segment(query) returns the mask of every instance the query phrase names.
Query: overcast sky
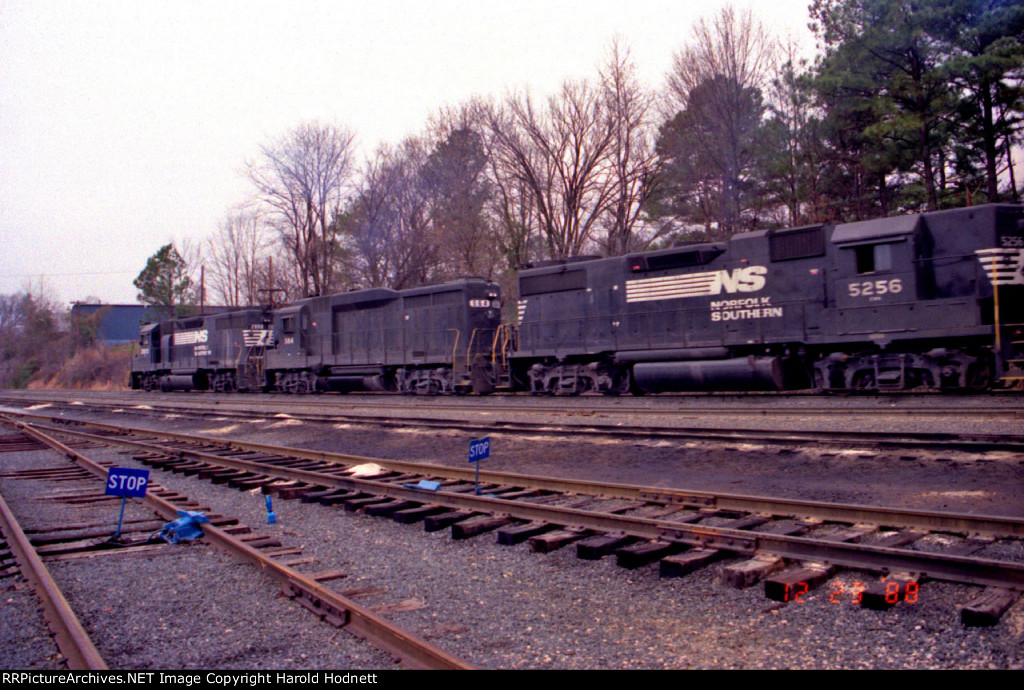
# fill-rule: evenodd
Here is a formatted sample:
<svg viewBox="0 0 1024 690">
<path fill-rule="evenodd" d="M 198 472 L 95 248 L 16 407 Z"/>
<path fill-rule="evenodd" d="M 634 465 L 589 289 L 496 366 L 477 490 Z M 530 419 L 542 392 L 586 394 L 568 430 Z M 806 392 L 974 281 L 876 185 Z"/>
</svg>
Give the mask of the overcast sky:
<svg viewBox="0 0 1024 690">
<path fill-rule="evenodd" d="M 131 283 L 160 245 L 188 238 L 200 241 L 215 230 L 231 208 L 245 201 L 251 191 L 241 172 L 263 144 L 306 121 L 341 124 L 356 132 L 363 159 L 379 144 L 417 133 L 438 109 L 480 95 L 503 96 L 509 89 L 528 89 L 538 95 L 552 94 L 564 79 L 594 79 L 613 38 L 618 35 L 630 49 L 643 82 L 660 90 L 673 56 L 686 42 L 694 19 L 716 13 L 725 0 L 512 0 L 477 2 L 453 0 L 207 2 L 0 0 L 0 294 L 43 283 L 51 296 L 65 303 L 93 296 L 112 303 L 133 303 L 137 293 Z M 749 8 L 778 35 L 792 37 L 813 52 L 813 38 L 807 28 L 809 0 L 733 0 L 735 9 Z"/>
</svg>

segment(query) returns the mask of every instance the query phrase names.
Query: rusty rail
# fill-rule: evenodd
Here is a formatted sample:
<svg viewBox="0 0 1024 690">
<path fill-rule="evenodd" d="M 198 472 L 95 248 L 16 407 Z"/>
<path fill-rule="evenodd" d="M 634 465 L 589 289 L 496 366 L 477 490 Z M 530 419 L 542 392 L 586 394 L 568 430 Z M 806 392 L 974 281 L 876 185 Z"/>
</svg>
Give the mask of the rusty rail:
<svg viewBox="0 0 1024 690">
<path fill-rule="evenodd" d="M 538 476 L 526 476 L 481 469 L 478 476 L 482 482 L 517 485 L 537 489 L 575 493 L 630 500 L 655 501 L 678 505 L 683 503 L 718 509 L 793 515 L 808 518 L 855 523 L 866 522 L 910 529 L 920 529 L 1002 537 L 1024 538 L 1024 518 L 978 514 L 961 514 L 835 503 L 639 486 Z M 389 470 L 474 482 L 474 470 L 451 467 L 217 438 L 198 437 L 179 433 L 124 427 L 101 423 L 69 420 L 76 424 L 112 432 L 128 432 L 180 441 L 332 463 L 374 463 Z M 290 470 L 204 452 L 197 448 L 172 450 L 142 441 L 100 436 L 70 429 L 42 428 L 100 442 L 116 442 L 155 452 L 184 454 L 228 467 L 330 486 L 359 488 L 359 480 L 340 479 L 335 475 Z M 392 497 L 427 501 L 425 494 L 399 488 Z M 378 483 L 370 481 L 363 488 L 373 489 Z M 53 419 L 35 415 L 24 416 Z"/>
<path fill-rule="evenodd" d="M 196 448 L 170 448 L 119 438 L 91 436 L 96 440 L 135 446 L 159 453 L 192 457 L 224 466 L 282 478 L 295 479 L 314 485 L 362 490 L 376 495 L 446 507 L 451 509 L 486 512 L 520 520 L 545 522 L 581 529 L 629 534 L 640 538 L 673 542 L 749 556 L 761 550 L 789 559 L 825 561 L 841 566 L 879 571 L 904 571 L 920 573 L 934 579 L 980 585 L 1024 589 L 1024 564 L 962 556 L 935 554 L 904 549 L 836 542 L 796 536 L 775 535 L 727 528 L 683 524 L 662 519 L 631 517 L 613 514 L 441 491 L 428 493 L 385 482 L 344 476 L 313 470 L 287 469 L 208 453 Z M 1019 536 L 1024 521 L 1013 518 L 982 518 L 983 522 L 972 524 L 971 516 L 924 514 L 915 519 L 914 512 L 856 506 L 849 507 L 818 504 L 833 509 L 829 519 L 837 519 L 844 508 L 854 509 L 847 519 L 858 522 L 872 512 L 876 523 L 891 525 L 895 522 L 920 519 L 925 523 L 916 526 L 960 531 L 981 532 L 986 525 L 1005 535 L 1008 531 Z M 782 499 L 761 499 L 760 508 L 792 514 L 796 505 Z M 273 447 L 279 452 L 299 457 L 327 459 L 333 456 L 329 453 Z M 673 494 L 680 500 L 689 494 L 663 489 L 648 490 L 653 493 L 644 497 L 664 500 Z M 199 439 L 180 434 L 137 430 L 144 433 L 209 444 L 212 439 Z M 232 446 L 267 449 L 271 447 L 231 442 Z M 60 430 L 58 432 L 88 437 L 86 433 Z M 431 466 L 438 475 L 448 470 Z"/>
<path fill-rule="evenodd" d="M 94 645 L 61 591 L 24 533 L 4 500 L 0 495 L 0 526 L 21 568 L 22 574 L 29 580 L 42 603 L 44 616 L 54 636 L 56 643 L 70 670 L 107 670 L 108 666 Z"/>
<path fill-rule="evenodd" d="M 211 542 L 225 550 L 252 563 L 286 585 L 297 585 L 300 590 L 310 593 L 330 608 L 344 612 L 347 621 L 344 626 L 350 632 L 369 641 L 376 646 L 396 656 L 404 666 L 415 669 L 460 670 L 473 668 L 463 661 L 389 622 L 292 568 L 275 561 L 220 529 L 208 524 L 202 524 L 203 532 Z M 77 462 L 101 478 L 106 478 L 107 469 L 48 435 L 26 424 L 0 416 L 4 420 Z M 154 495 L 147 495 L 142 502 L 169 520 L 176 519 L 178 507 Z"/>
</svg>

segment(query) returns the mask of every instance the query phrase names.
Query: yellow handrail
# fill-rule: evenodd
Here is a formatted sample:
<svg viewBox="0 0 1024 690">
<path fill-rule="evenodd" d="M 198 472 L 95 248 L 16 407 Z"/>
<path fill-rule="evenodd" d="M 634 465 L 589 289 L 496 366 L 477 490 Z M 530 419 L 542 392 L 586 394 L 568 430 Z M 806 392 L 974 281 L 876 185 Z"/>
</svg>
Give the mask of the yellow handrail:
<svg viewBox="0 0 1024 690">
<path fill-rule="evenodd" d="M 460 337 L 460 333 L 459 329 L 447 329 L 448 332 L 453 332 L 456 334 L 455 339 L 452 350 L 452 358 L 451 358 L 453 369 L 454 370 L 456 364 L 457 358 L 457 350 L 458 342 Z"/>
</svg>

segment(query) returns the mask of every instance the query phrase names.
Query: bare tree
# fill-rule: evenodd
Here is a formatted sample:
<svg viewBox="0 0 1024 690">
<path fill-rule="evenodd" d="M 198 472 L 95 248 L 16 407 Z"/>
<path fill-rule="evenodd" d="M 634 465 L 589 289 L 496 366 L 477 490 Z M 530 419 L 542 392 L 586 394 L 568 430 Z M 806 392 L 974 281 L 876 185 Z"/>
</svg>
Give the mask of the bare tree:
<svg viewBox="0 0 1024 690">
<path fill-rule="evenodd" d="M 558 95 L 548 99 L 546 108 L 538 111 L 529 95 L 510 95 L 502 108 L 492 108 L 488 114 L 488 123 L 491 131 L 492 153 L 504 179 L 517 181 L 530 196 L 549 257 L 562 258 L 580 254 L 591 238 L 594 227 L 606 209 L 613 191 L 608 182 L 608 155 L 613 143 L 614 127 L 598 91 L 583 82 L 566 82 Z"/>
<path fill-rule="evenodd" d="M 482 104 L 481 112 L 484 118 L 483 142 L 488 163 L 488 175 L 494 192 L 491 198 L 490 211 L 498 245 L 505 260 L 505 268 L 510 270 L 539 257 L 538 244 L 540 221 L 536 208 L 536 199 L 531 186 L 519 173 L 519 167 L 504 164 L 500 153 L 504 137 L 498 133 L 511 130 L 513 126 L 504 111 L 492 103 Z"/>
<path fill-rule="evenodd" d="M 432 233 L 429 200 L 419 177 L 426 155 L 422 141 L 416 138 L 409 138 L 398 147 L 382 146 L 367 164 L 361 184 L 354 195 L 343 222 L 347 244 L 340 253 L 348 258 L 350 273 L 357 275 L 356 284 L 361 287 L 387 286 L 399 290 L 428 281 L 437 263 L 437 245 Z"/>
<path fill-rule="evenodd" d="M 490 178 L 486 126 L 480 104 L 472 101 L 453 108 L 444 109 L 431 119 L 424 137 L 429 150 L 421 170 L 421 180 L 429 199 L 432 231 L 439 248 L 438 278 L 448 278 L 466 275 L 479 275 L 492 279 L 501 269 L 499 223 L 491 213 L 494 185 Z"/>
<path fill-rule="evenodd" d="M 669 109 L 664 115 L 671 116 L 675 111 L 686 108 L 693 90 L 712 77 L 721 76 L 734 83 L 737 88 L 763 88 L 774 69 L 776 41 L 748 9 L 738 15 L 731 6 L 725 6 L 710 24 L 701 17 L 694 26 L 690 44 L 674 56 L 673 67 L 668 77 L 666 98 Z"/>
<path fill-rule="evenodd" d="M 303 296 L 328 293 L 331 289 L 334 273 L 333 263 L 337 247 L 335 216 L 339 213 L 344 193 L 352 173 L 352 156 L 355 135 L 342 127 L 313 123 L 302 125 L 278 141 L 262 147 L 260 160 L 248 163 L 248 177 L 257 189 L 259 198 L 268 208 L 291 259 Z"/>
<path fill-rule="evenodd" d="M 216 234 L 206 242 L 207 277 L 208 291 L 222 304 L 232 306 L 242 306 L 258 304 L 261 300 L 258 291 L 265 279 L 263 275 L 266 271 L 267 251 L 270 246 L 263 219 L 256 210 L 239 209 L 229 214 L 222 223 Z"/>
<path fill-rule="evenodd" d="M 749 11 L 738 14 L 730 7 L 724 7 L 710 24 L 702 18 L 695 25 L 690 43 L 675 56 L 672 70 L 668 76 L 665 106 L 668 122 L 663 126 L 659 148 L 679 197 L 686 200 L 683 205 L 691 210 L 691 220 L 718 224 L 720 233 L 726 235 L 738 229 L 745 206 L 743 198 L 755 195 L 746 188 L 756 153 L 755 135 L 763 116 L 762 90 L 773 70 L 776 43 Z"/>
<path fill-rule="evenodd" d="M 606 254 L 610 256 L 622 255 L 632 250 L 645 247 L 654 237 L 636 238 L 634 229 L 656 178 L 658 159 L 654 147 L 650 117 L 654 97 L 639 83 L 629 50 L 616 39 L 612 42 L 605 64 L 600 72 L 601 95 L 612 126 L 612 140 L 609 152 L 609 171 L 612 188 L 609 200 L 606 221 L 606 234 L 602 242 Z"/>
</svg>

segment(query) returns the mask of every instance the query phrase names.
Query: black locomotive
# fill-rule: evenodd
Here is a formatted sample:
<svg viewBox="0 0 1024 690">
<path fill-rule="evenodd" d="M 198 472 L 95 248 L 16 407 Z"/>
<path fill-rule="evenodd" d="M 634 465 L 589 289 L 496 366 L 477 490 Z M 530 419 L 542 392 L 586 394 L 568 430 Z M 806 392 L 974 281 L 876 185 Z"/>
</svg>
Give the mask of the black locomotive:
<svg viewBox="0 0 1024 690">
<path fill-rule="evenodd" d="M 492 345 L 500 324 L 500 296 L 498 286 L 480 279 L 468 279 L 446 284 L 408 290 L 372 289 L 305 299 L 277 309 L 242 309 L 234 312 L 148 324 L 142 328 L 139 354 L 133 358 L 131 380 L 132 388 L 172 390 L 177 389 L 268 391 L 299 393 L 322 391 L 387 390 L 422 393 L 488 392 Z"/>
<path fill-rule="evenodd" d="M 133 364 L 132 387 L 280 390 L 293 392 L 366 389 L 429 393 L 527 389 L 534 394 L 636 393 L 682 390 L 817 390 L 983 389 L 1024 376 L 1024 208 L 1018 205 L 983 206 L 837 225 L 819 225 L 738 234 L 725 242 L 691 245 L 612 258 L 580 258 L 545 263 L 520 271 L 517 324 L 500 324 L 498 286 L 476 279 L 400 292 L 377 289 L 309 299 L 269 312 L 253 309 L 196 319 L 165 322 L 142 328 L 142 351 Z"/>
</svg>

